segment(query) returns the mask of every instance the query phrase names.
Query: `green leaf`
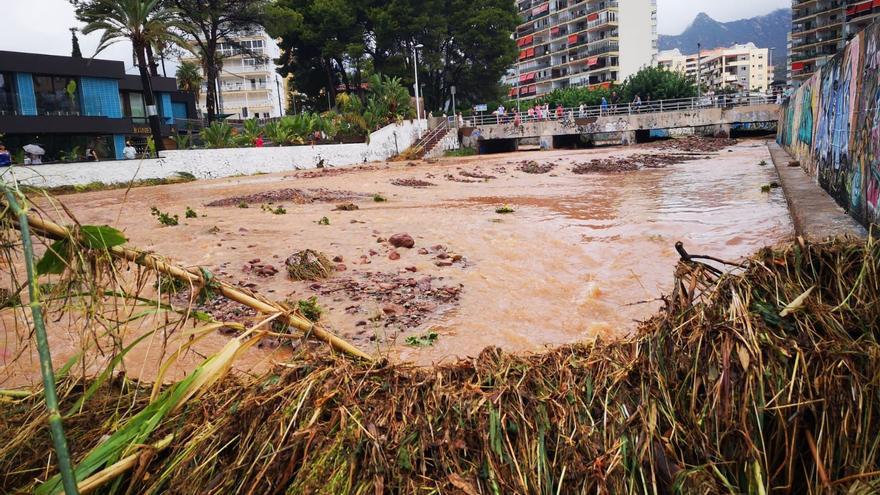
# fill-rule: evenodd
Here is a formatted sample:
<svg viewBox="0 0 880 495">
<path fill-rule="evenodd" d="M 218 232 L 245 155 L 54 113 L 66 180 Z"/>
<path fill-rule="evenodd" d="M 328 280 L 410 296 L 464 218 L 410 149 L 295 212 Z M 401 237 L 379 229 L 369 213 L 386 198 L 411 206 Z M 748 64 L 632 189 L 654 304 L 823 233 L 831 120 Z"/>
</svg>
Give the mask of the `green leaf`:
<svg viewBox="0 0 880 495">
<path fill-rule="evenodd" d="M 127 243 L 127 239 L 122 232 L 114 228 L 104 225 L 105 226 L 83 225 L 80 230 L 82 234 L 82 239 L 89 248 L 94 249 L 107 249 Z"/>
<path fill-rule="evenodd" d="M 55 242 L 51 245 L 43 256 L 36 265 L 37 275 L 54 274 L 59 274 L 63 273 L 67 265 L 66 257 L 69 253 L 69 243 L 67 239 L 63 239 Z"/>
</svg>

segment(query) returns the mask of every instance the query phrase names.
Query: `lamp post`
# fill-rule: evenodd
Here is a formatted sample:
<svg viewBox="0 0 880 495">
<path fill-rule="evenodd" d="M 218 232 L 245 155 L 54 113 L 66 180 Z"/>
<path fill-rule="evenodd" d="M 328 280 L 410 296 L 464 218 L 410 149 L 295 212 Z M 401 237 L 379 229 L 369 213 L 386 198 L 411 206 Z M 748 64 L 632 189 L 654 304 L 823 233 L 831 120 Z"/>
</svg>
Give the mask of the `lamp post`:
<svg viewBox="0 0 880 495">
<path fill-rule="evenodd" d="M 421 115 L 419 101 L 420 100 L 419 93 L 418 67 L 417 50 L 423 48 L 424 44 L 417 44 L 412 47 L 415 82 L 414 88 L 415 92 L 417 119 L 417 130 L 419 139 L 422 139 L 421 122 Z"/>
<path fill-rule="evenodd" d="M 452 85 L 450 88 L 450 91 L 452 99 L 452 114 L 454 122 L 456 127 L 458 122 L 456 115 L 456 102 L 455 98 L 456 92 L 456 86 Z"/>
</svg>

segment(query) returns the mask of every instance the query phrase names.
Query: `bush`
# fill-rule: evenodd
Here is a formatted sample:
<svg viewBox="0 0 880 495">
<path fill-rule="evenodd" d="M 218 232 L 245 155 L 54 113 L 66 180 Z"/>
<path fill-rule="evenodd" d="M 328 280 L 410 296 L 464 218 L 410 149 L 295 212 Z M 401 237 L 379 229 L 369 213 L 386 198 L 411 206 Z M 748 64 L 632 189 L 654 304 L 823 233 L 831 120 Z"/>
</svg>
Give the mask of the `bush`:
<svg viewBox="0 0 880 495">
<path fill-rule="evenodd" d="M 233 145 L 233 129 L 227 122 L 213 122 L 212 124 L 201 131 L 201 137 L 207 148 L 226 148 Z"/>
</svg>

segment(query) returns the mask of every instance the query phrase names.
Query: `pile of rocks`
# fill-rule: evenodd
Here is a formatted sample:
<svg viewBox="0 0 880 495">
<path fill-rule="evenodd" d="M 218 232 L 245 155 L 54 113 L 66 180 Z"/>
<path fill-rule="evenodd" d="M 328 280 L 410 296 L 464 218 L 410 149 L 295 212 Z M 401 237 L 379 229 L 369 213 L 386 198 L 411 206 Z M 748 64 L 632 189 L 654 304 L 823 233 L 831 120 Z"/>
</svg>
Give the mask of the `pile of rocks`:
<svg viewBox="0 0 880 495">
<path fill-rule="evenodd" d="M 426 181 L 418 179 L 394 179 L 390 181 L 392 185 L 407 187 L 422 188 L 426 187 L 435 186 L 436 184 Z"/>
<path fill-rule="evenodd" d="M 349 201 L 366 198 L 367 195 L 350 191 L 338 190 L 332 190 L 324 188 L 304 189 L 285 188 L 277 190 L 268 191 L 247 195 L 228 197 L 205 204 L 209 207 L 219 207 L 282 202 L 282 201 L 303 204 L 323 202 L 334 202 Z"/>
<path fill-rule="evenodd" d="M 523 161 L 518 165 L 517 170 L 527 173 L 532 174 L 544 174 L 548 173 L 553 170 L 556 166 L 556 164 L 548 163 L 540 164 L 535 161 Z"/>
</svg>

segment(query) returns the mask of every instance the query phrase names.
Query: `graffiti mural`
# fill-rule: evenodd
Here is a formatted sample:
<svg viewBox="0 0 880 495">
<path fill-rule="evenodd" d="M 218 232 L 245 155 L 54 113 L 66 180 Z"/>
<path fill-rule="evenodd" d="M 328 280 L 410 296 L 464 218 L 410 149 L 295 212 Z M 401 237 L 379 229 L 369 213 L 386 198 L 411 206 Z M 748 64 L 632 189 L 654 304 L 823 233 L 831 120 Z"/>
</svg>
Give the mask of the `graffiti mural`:
<svg viewBox="0 0 880 495">
<path fill-rule="evenodd" d="M 781 113 L 777 136 L 778 142 L 796 158 L 807 173 L 858 221 L 865 225 L 880 224 L 880 121 L 880 24 L 875 23 L 851 40 L 847 46 L 791 95 Z"/>
</svg>

